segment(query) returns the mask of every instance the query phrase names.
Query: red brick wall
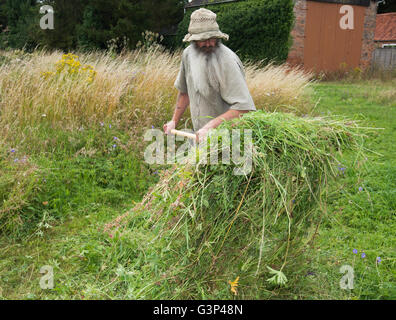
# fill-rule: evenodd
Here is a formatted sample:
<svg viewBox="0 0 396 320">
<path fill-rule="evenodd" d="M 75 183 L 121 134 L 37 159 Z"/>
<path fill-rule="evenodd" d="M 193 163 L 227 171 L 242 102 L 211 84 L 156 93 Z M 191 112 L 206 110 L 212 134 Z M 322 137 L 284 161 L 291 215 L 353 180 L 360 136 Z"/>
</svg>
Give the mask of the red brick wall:
<svg viewBox="0 0 396 320">
<path fill-rule="evenodd" d="M 292 65 L 303 65 L 304 57 L 304 47 L 305 31 L 306 9 L 306 0 L 295 0 L 294 13 L 296 19 L 295 24 L 291 33 L 293 40 L 293 44 L 289 52 L 287 62 Z"/>
<path fill-rule="evenodd" d="M 294 0 L 295 4 L 294 9 L 295 18 L 296 18 L 295 24 L 291 34 L 293 38 L 293 44 L 289 52 L 287 62 L 292 65 L 303 65 L 304 57 L 305 24 L 306 20 L 307 0 Z M 374 1 L 370 1 L 370 6 L 365 8 L 365 13 L 363 34 L 361 55 L 359 67 L 364 69 L 370 66 L 373 52 L 376 46 L 374 42 L 374 38 L 376 23 L 376 16 L 377 6 Z"/>
<path fill-rule="evenodd" d="M 366 8 L 363 33 L 362 50 L 360 64 L 360 69 L 365 69 L 371 65 L 373 51 L 375 50 L 376 46 L 374 39 L 375 32 L 376 26 L 376 18 L 377 6 L 374 1 L 370 1 L 370 6 Z"/>
</svg>

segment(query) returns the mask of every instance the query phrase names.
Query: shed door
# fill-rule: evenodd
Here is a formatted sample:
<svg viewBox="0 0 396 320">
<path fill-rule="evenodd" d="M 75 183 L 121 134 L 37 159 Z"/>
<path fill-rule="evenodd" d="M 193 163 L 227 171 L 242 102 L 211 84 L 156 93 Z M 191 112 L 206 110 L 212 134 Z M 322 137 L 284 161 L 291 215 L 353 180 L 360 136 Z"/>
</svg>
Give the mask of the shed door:
<svg viewBox="0 0 396 320">
<path fill-rule="evenodd" d="M 353 29 L 342 29 L 340 26 L 340 20 L 346 13 L 339 13 L 343 4 L 328 3 L 307 1 L 307 10 L 305 31 L 304 52 L 304 65 L 306 70 L 325 71 L 333 71 L 339 69 L 341 64 L 346 63 L 346 68 L 351 68 L 358 67 L 360 62 L 364 21 L 364 15 L 366 7 L 353 5 L 353 23 Z"/>
</svg>

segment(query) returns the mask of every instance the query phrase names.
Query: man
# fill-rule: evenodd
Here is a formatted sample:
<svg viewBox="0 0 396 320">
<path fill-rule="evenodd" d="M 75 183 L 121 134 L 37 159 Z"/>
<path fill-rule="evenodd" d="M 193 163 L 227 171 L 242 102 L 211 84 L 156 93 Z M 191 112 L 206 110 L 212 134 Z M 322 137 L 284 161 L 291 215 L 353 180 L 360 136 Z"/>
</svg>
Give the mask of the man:
<svg viewBox="0 0 396 320">
<path fill-rule="evenodd" d="M 216 14 L 209 10 L 203 8 L 192 12 L 188 33 L 182 42 L 192 42 L 183 52 L 180 70 L 174 85 L 179 91 L 176 106 L 172 120 L 165 124 L 163 128 L 166 134 L 170 134 L 171 130 L 175 128 L 186 108 L 190 105 L 193 128 L 199 143 L 205 138 L 209 130 L 217 127 L 224 121 L 239 117 L 244 113 L 256 110 L 254 103 L 247 86 L 243 65 L 237 55 L 230 49 L 221 43 L 221 39 L 229 40 L 229 36 L 221 32 L 216 21 Z"/>
</svg>

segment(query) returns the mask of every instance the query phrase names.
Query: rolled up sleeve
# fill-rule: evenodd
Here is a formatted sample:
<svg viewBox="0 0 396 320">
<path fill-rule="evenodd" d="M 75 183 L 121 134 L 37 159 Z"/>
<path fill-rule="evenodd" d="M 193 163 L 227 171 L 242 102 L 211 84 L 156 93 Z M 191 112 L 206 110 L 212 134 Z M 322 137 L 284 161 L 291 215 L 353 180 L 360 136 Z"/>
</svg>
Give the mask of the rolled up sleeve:
<svg viewBox="0 0 396 320">
<path fill-rule="evenodd" d="M 224 69 L 224 84 L 220 87 L 222 99 L 229 105 L 230 105 L 230 109 L 245 111 L 243 110 L 253 111 L 257 111 L 252 97 L 249 91 L 246 81 L 244 73 L 242 64 L 235 60 L 227 63 Z"/>
<path fill-rule="evenodd" d="M 181 63 L 180 69 L 174 85 L 181 93 L 186 93 L 188 92 L 187 87 L 185 72 L 184 59 L 183 59 Z"/>
</svg>

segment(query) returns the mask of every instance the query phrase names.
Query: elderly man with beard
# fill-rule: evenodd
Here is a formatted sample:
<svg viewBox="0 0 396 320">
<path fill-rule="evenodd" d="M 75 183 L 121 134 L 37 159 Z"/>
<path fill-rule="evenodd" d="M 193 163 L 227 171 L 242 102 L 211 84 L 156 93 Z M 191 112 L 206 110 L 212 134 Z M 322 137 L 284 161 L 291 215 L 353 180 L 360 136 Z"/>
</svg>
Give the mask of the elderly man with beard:
<svg viewBox="0 0 396 320">
<path fill-rule="evenodd" d="M 183 42 L 193 42 L 183 52 L 180 70 L 174 85 L 179 90 L 176 106 L 172 120 L 165 124 L 163 129 L 166 134 L 170 134 L 171 130 L 175 128 L 186 108 L 190 105 L 193 128 L 199 142 L 205 138 L 209 130 L 217 127 L 224 121 L 239 117 L 244 113 L 256 110 L 254 103 L 247 86 L 243 65 L 236 54 L 222 43 L 222 39 L 228 40 L 229 36 L 221 32 L 216 21 L 216 14 L 209 10 L 203 8 L 192 12 L 188 33 L 184 38 Z"/>
</svg>

